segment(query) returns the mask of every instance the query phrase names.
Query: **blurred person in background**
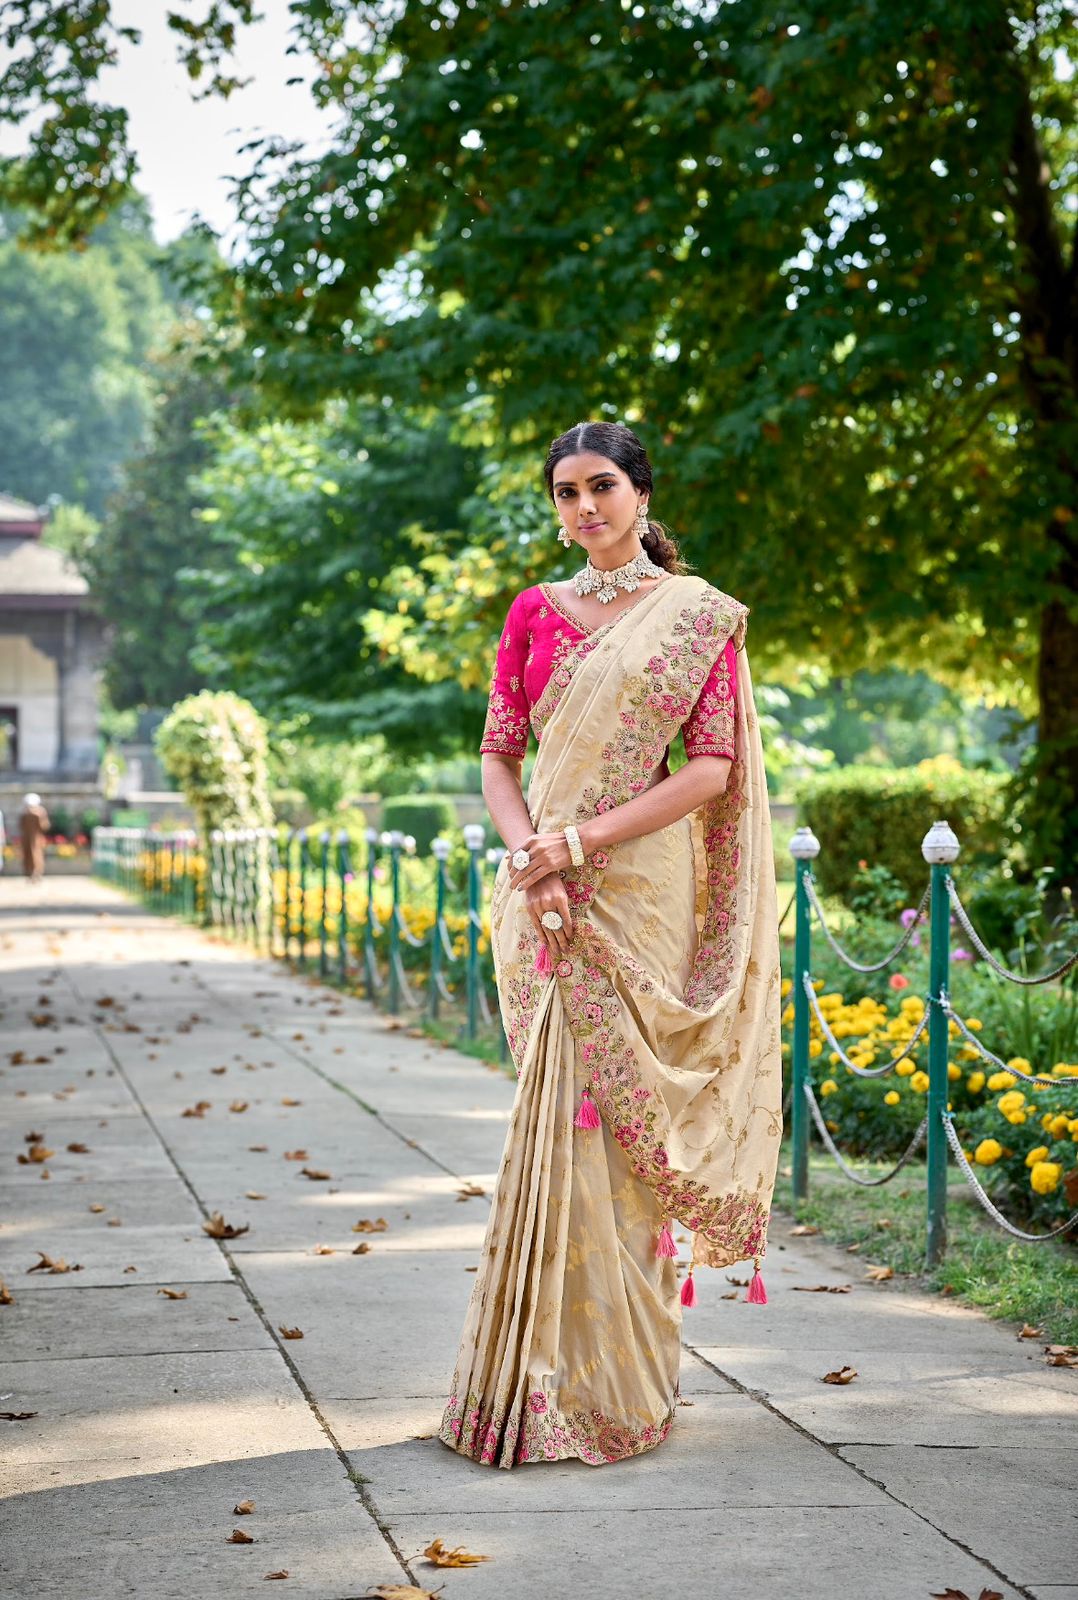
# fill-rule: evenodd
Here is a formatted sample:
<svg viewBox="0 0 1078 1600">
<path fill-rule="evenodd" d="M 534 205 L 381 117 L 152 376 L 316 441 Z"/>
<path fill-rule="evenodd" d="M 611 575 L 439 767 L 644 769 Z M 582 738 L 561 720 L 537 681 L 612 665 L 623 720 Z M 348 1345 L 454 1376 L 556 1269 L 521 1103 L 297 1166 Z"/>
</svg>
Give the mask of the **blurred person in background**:
<svg viewBox="0 0 1078 1600">
<path fill-rule="evenodd" d="M 25 795 L 19 817 L 19 829 L 24 875 L 33 883 L 41 882 L 44 874 L 46 834 L 50 825 L 48 814 L 38 794 L 32 792 Z"/>
</svg>

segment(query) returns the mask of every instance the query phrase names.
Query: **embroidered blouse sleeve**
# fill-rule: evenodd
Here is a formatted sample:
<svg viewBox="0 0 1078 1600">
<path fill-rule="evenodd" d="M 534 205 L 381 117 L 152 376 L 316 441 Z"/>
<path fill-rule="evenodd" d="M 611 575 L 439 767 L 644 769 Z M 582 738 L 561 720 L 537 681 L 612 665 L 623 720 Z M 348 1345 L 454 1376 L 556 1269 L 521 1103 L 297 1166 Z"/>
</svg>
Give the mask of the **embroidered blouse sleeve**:
<svg viewBox="0 0 1078 1600">
<path fill-rule="evenodd" d="M 496 653 L 490 688 L 486 721 L 479 753 L 504 753 L 520 758 L 526 753 L 529 729 L 529 708 L 524 687 L 524 669 L 529 640 L 523 593 L 519 593 L 509 608 Z"/>
<path fill-rule="evenodd" d="M 707 755 L 729 756 L 732 760 L 735 754 L 736 658 L 734 639 L 730 638 L 717 659 L 703 686 L 694 708 L 682 729 L 685 750 L 688 758 Z"/>
</svg>

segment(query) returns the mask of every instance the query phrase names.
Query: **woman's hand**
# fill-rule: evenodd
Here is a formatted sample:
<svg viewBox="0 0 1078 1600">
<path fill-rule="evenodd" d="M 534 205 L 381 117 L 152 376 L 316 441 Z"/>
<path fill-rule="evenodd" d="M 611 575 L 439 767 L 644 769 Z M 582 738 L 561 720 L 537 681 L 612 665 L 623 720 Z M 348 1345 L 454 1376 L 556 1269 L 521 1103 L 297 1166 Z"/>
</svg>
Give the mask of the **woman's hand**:
<svg viewBox="0 0 1078 1600">
<path fill-rule="evenodd" d="M 512 866 L 512 850 L 507 854 L 510 888 L 525 891 L 551 874 L 571 865 L 571 858 L 568 843 L 563 833 L 532 834 L 516 847 L 526 849 L 530 857 L 530 865 L 519 871 Z"/>
<path fill-rule="evenodd" d="M 563 879 L 558 872 L 554 872 L 532 884 L 524 891 L 527 908 L 540 939 L 546 943 L 553 959 L 559 959 L 568 953 L 573 934 L 572 922 L 567 893 Z M 541 919 L 543 911 L 554 910 L 561 914 L 563 921 L 562 928 L 552 929 L 543 925 Z"/>
</svg>

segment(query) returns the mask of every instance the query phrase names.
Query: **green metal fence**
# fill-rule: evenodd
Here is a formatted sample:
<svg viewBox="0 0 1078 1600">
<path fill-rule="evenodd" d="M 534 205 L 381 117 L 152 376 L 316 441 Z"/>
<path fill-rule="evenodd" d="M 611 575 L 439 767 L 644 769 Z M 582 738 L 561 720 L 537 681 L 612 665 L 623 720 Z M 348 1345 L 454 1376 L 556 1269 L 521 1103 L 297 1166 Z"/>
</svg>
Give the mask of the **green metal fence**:
<svg viewBox="0 0 1078 1600">
<path fill-rule="evenodd" d="M 948 1149 L 986 1212 L 1011 1235 L 1028 1242 L 1041 1242 L 1061 1234 L 1078 1224 L 1078 1210 L 1058 1226 L 1042 1234 L 1029 1233 L 1010 1224 L 987 1195 L 963 1152 L 948 1105 L 950 1023 L 994 1067 L 1032 1085 L 1060 1088 L 1060 1078 L 1025 1073 L 995 1056 L 957 1016 L 948 993 L 951 907 L 977 952 L 1005 979 L 1024 985 L 1044 984 L 1063 978 L 1078 961 L 1078 951 L 1051 972 L 1032 977 L 1008 971 L 990 952 L 974 928 L 961 901 L 951 869 L 959 853 L 959 841 L 947 821 L 937 821 L 925 836 L 921 847 L 930 875 L 917 911 L 894 948 L 877 962 L 859 963 L 844 950 L 829 929 L 812 872 L 812 862 L 820 853 L 820 844 L 809 828 L 798 828 L 789 846 L 796 865 L 792 1069 L 790 1090 L 793 1193 L 795 1200 L 808 1198 L 810 1119 L 845 1178 L 868 1187 L 890 1182 L 926 1141 L 926 1267 L 939 1263 L 946 1252 Z M 814 1015 L 827 1045 L 851 1072 L 866 1079 L 889 1075 L 912 1052 L 927 1025 L 929 1042 L 927 1109 L 921 1124 L 894 1168 L 881 1177 L 868 1178 L 851 1167 L 834 1142 L 816 1097 L 810 1066 L 810 1017 Z M 929 988 L 924 1016 L 903 1049 L 878 1068 L 854 1063 L 829 1025 L 818 1000 L 812 977 L 812 921 L 815 916 L 833 951 L 845 965 L 860 973 L 881 971 L 892 964 L 907 946 L 927 911 L 930 931 Z"/>
</svg>

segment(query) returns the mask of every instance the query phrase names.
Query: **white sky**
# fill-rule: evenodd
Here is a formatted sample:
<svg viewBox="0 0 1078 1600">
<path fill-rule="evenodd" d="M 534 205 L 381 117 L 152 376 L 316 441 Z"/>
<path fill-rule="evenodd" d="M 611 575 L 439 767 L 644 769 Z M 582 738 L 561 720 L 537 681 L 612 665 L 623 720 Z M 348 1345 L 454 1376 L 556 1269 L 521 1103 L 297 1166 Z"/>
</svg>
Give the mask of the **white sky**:
<svg viewBox="0 0 1078 1600">
<path fill-rule="evenodd" d="M 166 0 L 113 0 L 116 23 L 141 29 L 142 43 L 121 46 L 118 64 L 100 75 L 100 97 L 107 103 L 123 105 L 129 112 L 129 139 L 138 159 L 137 187 L 150 198 L 157 237 L 162 243 L 178 235 L 198 212 L 218 231 L 231 236 L 235 217 L 228 199 L 229 174 L 244 171 L 250 159 L 237 157 L 239 146 L 256 135 L 272 133 L 318 147 L 330 128 L 328 120 L 316 107 L 305 84 L 286 87 L 287 78 L 308 75 L 305 58 L 285 54 L 289 40 L 287 0 L 259 0 L 263 20 L 242 30 L 231 70 L 252 82 L 225 100 L 214 97 L 195 102 L 190 81 L 177 58 L 177 40 L 165 26 Z M 14 154 L 26 146 L 18 129 L 0 128 L 0 152 Z"/>
</svg>

